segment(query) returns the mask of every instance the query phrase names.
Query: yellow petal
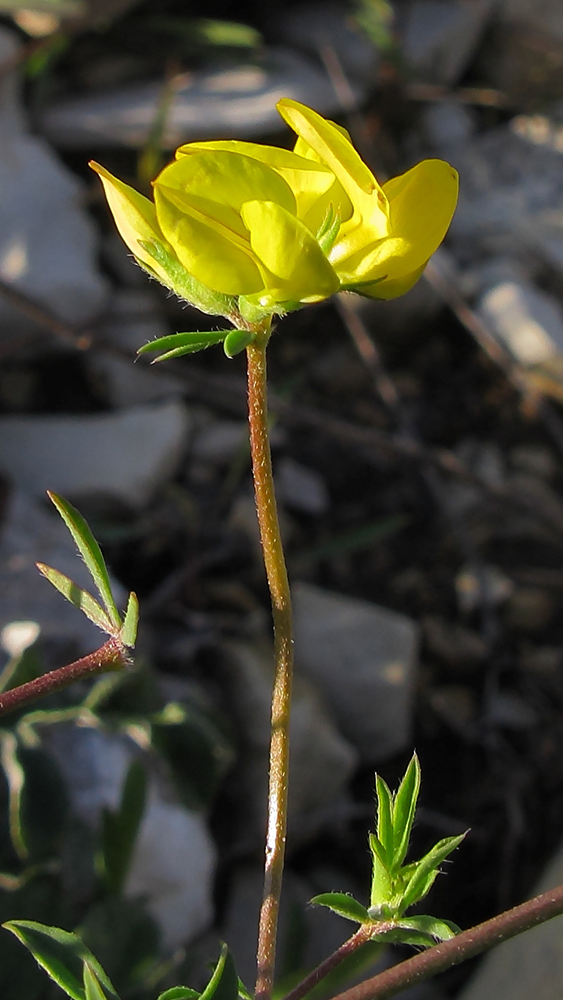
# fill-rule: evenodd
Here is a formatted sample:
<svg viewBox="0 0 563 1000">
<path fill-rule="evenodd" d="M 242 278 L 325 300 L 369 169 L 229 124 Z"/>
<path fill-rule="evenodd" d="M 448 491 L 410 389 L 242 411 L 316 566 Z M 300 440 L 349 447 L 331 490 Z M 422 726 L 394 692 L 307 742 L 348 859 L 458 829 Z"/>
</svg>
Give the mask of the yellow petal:
<svg viewBox="0 0 563 1000">
<path fill-rule="evenodd" d="M 390 237 L 362 246 L 344 260 L 336 259 L 338 247 L 329 256 L 343 283 L 348 285 L 354 281 L 359 282 L 401 279 L 419 270 L 436 250 L 446 235 L 456 206 L 458 190 L 458 174 L 450 165 L 440 160 L 426 160 L 400 176 L 386 183 L 385 189 L 389 202 Z"/>
<path fill-rule="evenodd" d="M 351 205 L 340 184 L 336 190 L 337 183 L 331 170 L 318 161 L 314 162 L 285 149 L 235 140 L 222 140 L 224 141 L 192 143 L 180 147 L 176 152 L 177 157 L 191 155 L 201 150 L 215 150 L 238 153 L 266 164 L 271 167 L 284 178 L 295 196 L 297 217 L 305 221 L 308 214 L 314 212 L 319 199 L 331 189 L 330 200 L 339 204 L 334 207 L 339 209 L 341 218 L 347 218 L 351 213 Z M 315 217 L 321 214 L 320 210 L 315 213 Z"/>
<path fill-rule="evenodd" d="M 147 265 L 164 283 L 168 285 L 167 274 L 140 245 L 139 240 L 146 241 L 156 240 L 162 243 L 167 243 L 158 223 L 155 208 L 152 202 L 128 185 L 116 178 L 102 166 L 91 160 L 90 167 L 98 174 L 103 185 L 107 200 L 119 232 L 125 243 L 139 261 Z"/>
<path fill-rule="evenodd" d="M 276 202 L 292 213 L 296 210 L 295 199 L 290 187 L 280 174 L 269 165 L 242 154 L 223 150 L 207 149 L 183 156 L 165 168 L 154 183 L 155 190 L 162 186 L 179 190 L 204 214 L 229 226 L 243 235 L 243 229 L 240 222 L 240 211 L 242 204 L 252 199 L 269 200 Z"/>
<path fill-rule="evenodd" d="M 384 280 L 370 284 L 362 285 L 355 289 L 361 295 L 372 298 L 386 300 L 392 299 L 406 293 L 414 286 L 421 276 L 426 266 L 426 260 L 424 264 L 412 273 L 401 278 Z"/>
<path fill-rule="evenodd" d="M 356 222 L 361 221 L 366 227 L 366 241 L 384 237 L 388 232 L 387 209 L 387 199 L 375 178 L 352 145 L 345 132 L 309 108 L 295 101 L 284 98 L 276 104 L 280 114 L 306 145 L 314 151 L 322 162 L 332 170 L 352 203 Z"/>
<path fill-rule="evenodd" d="M 211 289 L 228 295 L 249 294 L 260 290 L 264 285 L 260 269 L 252 253 L 249 242 L 227 227 L 200 212 L 177 190 L 167 188 L 161 184 L 155 190 L 155 200 L 158 218 L 162 230 L 183 265 L 191 275 Z"/>
<path fill-rule="evenodd" d="M 275 202 L 252 200 L 243 205 L 242 213 L 244 221 L 250 233 L 250 240 L 253 251 L 273 276 L 278 299 L 300 301 L 305 299 L 318 301 L 331 295 L 339 288 L 339 282 L 337 276 L 315 240 L 305 225 Z"/>
</svg>

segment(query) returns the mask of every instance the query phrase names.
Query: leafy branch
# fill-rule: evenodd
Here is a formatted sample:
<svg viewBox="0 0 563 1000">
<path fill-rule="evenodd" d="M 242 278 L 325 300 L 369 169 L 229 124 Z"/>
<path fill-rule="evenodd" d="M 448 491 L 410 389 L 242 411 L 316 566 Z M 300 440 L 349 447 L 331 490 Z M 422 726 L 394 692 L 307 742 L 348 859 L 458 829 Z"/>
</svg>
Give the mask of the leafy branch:
<svg viewBox="0 0 563 1000">
<path fill-rule="evenodd" d="M 122 619 L 113 594 L 109 574 L 100 548 L 87 523 L 79 512 L 68 501 L 53 493 L 48 493 L 49 497 L 65 523 L 89 572 L 102 603 L 57 569 L 41 563 L 35 564 L 42 574 L 69 602 L 82 611 L 85 616 L 108 635 L 108 639 L 99 649 L 76 661 L 0 693 L 0 716 L 16 710 L 42 697 L 64 688 L 77 681 L 107 671 L 124 669 L 130 662 L 129 650 L 135 646 L 138 623 L 138 603 L 135 593 L 130 593 L 125 614 Z"/>
</svg>

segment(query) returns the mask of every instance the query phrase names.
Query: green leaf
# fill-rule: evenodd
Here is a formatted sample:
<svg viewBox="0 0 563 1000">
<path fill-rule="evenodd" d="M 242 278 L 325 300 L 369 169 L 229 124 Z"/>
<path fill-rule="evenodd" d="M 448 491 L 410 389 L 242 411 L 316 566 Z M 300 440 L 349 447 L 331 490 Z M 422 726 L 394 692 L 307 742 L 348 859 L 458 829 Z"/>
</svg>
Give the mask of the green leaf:
<svg viewBox="0 0 563 1000">
<path fill-rule="evenodd" d="M 252 343 L 255 338 L 255 333 L 248 331 L 235 329 L 229 332 L 223 344 L 225 354 L 228 358 L 232 358 L 240 353 L 248 347 Z"/>
<path fill-rule="evenodd" d="M 158 996 L 157 1000 L 196 1000 L 200 996 L 199 992 L 184 986 L 175 986 L 165 991 Z"/>
<path fill-rule="evenodd" d="M 84 984 L 85 1000 L 109 1000 L 108 994 L 102 986 L 95 972 L 88 961 L 84 961 L 83 980 Z"/>
<path fill-rule="evenodd" d="M 220 315 L 228 317 L 236 311 L 236 303 L 233 297 L 212 290 L 197 280 L 187 272 L 179 261 L 158 241 L 153 239 L 146 241 L 138 241 L 142 247 L 166 272 L 170 282 L 170 286 L 177 295 L 197 307 L 201 312 L 211 315 Z M 139 261 L 141 267 L 145 267 L 144 262 Z"/>
<path fill-rule="evenodd" d="M 111 982 L 94 956 L 84 944 L 78 935 L 57 928 L 26 920 L 13 920 L 3 924 L 5 928 L 13 933 L 29 950 L 37 962 L 57 985 L 73 1000 L 87 1000 L 83 984 L 83 965 L 86 961 L 106 991 L 107 1000 L 119 1000 Z"/>
<path fill-rule="evenodd" d="M 383 849 L 385 857 L 385 862 L 389 864 L 393 856 L 394 842 L 392 816 L 393 798 L 390 789 L 384 780 L 378 775 L 376 775 L 376 789 L 378 806 L 377 809 L 377 837 Z"/>
<path fill-rule="evenodd" d="M 122 643 L 129 648 L 134 648 L 136 642 L 139 614 L 139 607 L 138 600 L 135 593 L 131 591 L 129 598 L 123 624 L 120 633 L 120 638 Z"/>
<path fill-rule="evenodd" d="M 238 980 L 238 991 L 239 997 L 243 1000 L 254 1000 L 254 998 L 250 992 L 244 984 L 240 978 Z"/>
<path fill-rule="evenodd" d="M 89 571 L 101 597 L 112 623 L 117 629 L 121 628 L 121 619 L 113 597 L 108 573 L 101 550 L 88 525 L 82 516 L 70 503 L 54 493 L 47 491 L 49 497 L 66 524 Z"/>
<path fill-rule="evenodd" d="M 439 942 L 449 940 L 460 933 L 460 929 L 455 923 L 425 915 L 419 915 L 409 918 L 402 918 L 397 922 L 397 926 L 408 929 L 417 930 L 429 935 L 435 942 Z"/>
<path fill-rule="evenodd" d="M 238 979 L 232 957 L 226 944 L 222 944 L 221 953 L 212 976 L 201 996 L 201 1000 L 238 1000 Z"/>
<path fill-rule="evenodd" d="M 395 869 L 401 866 L 406 856 L 413 824 L 420 787 L 420 765 L 415 752 L 394 798 L 392 817 L 395 847 L 392 862 Z"/>
<path fill-rule="evenodd" d="M 315 905 L 319 905 L 327 907 L 343 917 L 358 923 L 365 923 L 371 921 L 367 909 L 352 896 L 341 892 L 331 892 L 318 895 L 311 899 L 310 902 Z"/>
<path fill-rule="evenodd" d="M 59 571 L 37 561 L 36 566 L 39 571 L 69 602 L 82 611 L 97 626 L 110 635 L 115 636 L 118 632 L 106 613 L 97 601 L 86 591 L 82 589 L 69 578 Z"/>
<path fill-rule="evenodd" d="M 123 786 L 120 806 L 117 812 L 104 809 L 102 832 L 102 855 L 104 875 L 109 890 L 117 894 L 121 891 L 126 878 L 140 824 L 144 813 L 146 796 L 146 776 L 144 767 L 135 759 L 129 767 Z"/>
<path fill-rule="evenodd" d="M 142 354 L 155 351 L 164 350 L 165 353 L 154 359 L 153 363 L 194 353 L 223 342 L 228 335 L 234 331 L 228 330 L 212 331 L 181 333 L 165 336 L 149 342 L 138 349 L 137 353 Z"/>
<path fill-rule="evenodd" d="M 439 866 L 452 851 L 462 842 L 466 834 L 445 838 L 437 843 L 422 859 L 415 864 L 413 874 L 403 894 L 401 902 L 401 909 L 406 909 L 422 898 L 429 890 L 438 872 Z"/>
<path fill-rule="evenodd" d="M 372 833 L 369 836 L 369 843 L 372 854 L 373 861 L 372 878 L 370 898 L 370 907 L 379 907 L 383 904 L 387 903 L 393 898 L 394 892 L 393 882 L 388 867 L 386 854 L 381 843 L 376 835 Z"/>
</svg>

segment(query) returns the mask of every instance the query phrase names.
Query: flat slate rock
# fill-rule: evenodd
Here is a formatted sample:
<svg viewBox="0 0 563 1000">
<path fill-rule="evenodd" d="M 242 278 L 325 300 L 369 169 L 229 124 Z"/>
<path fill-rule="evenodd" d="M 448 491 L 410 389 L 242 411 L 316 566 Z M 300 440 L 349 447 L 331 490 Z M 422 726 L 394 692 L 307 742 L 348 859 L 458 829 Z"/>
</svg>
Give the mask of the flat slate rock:
<svg viewBox="0 0 563 1000">
<path fill-rule="evenodd" d="M 406 616 L 361 600 L 323 590 L 305 583 L 297 583 L 292 589 L 295 613 L 295 653 L 297 669 L 311 680 L 328 705 L 342 735 L 357 750 L 364 761 L 374 763 L 399 751 L 409 744 L 411 737 L 412 695 L 418 643 L 418 626 Z"/>
<path fill-rule="evenodd" d="M 162 140 L 163 148 L 172 149 L 185 142 L 208 139 L 229 138 L 249 139 L 283 130 L 285 126 L 275 108 L 276 102 L 285 96 L 308 104 L 323 114 L 335 111 L 339 103 L 333 86 L 326 72 L 304 56 L 282 47 L 266 49 L 260 63 L 207 69 L 183 74 L 174 93 Z M 47 110 L 39 123 L 43 132 L 57 147 L 74 149 L 108 146 L 142 148 L 148 140 L 162 96 L 163 81 L 153 81 L 97 94 L 67 99 Z"/>
</svg>

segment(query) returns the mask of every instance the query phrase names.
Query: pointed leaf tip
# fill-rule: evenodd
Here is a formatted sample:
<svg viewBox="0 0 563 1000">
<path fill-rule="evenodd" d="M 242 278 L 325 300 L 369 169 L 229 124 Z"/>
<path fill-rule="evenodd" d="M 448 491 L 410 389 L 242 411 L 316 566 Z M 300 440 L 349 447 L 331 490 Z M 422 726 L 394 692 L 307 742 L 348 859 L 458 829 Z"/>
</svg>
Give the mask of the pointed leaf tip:
<svg viewBox="0 0 563 1000">
<path fill-rule="evenodd" d="M 47 491 L 48 496 L 65 523 L 90 573 L 112 623 L 117 629 L 121 629 L 121 619 L 112 592 L 108 571 L 100 548 L 87 523 L 77 509 L 65 499 L 51 491 Z"/>
</svg>

